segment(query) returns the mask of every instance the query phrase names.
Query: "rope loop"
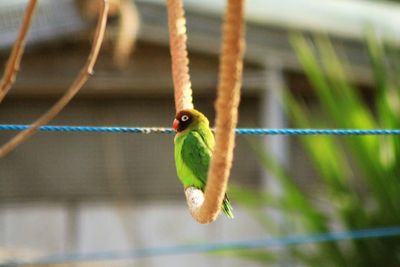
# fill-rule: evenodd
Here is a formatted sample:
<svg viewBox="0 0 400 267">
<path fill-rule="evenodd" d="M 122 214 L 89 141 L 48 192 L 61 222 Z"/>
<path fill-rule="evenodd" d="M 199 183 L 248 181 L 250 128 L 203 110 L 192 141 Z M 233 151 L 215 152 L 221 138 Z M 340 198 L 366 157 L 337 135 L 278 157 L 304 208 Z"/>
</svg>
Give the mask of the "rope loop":
<svg viewBox="0 0 400 267">
<path fill-rule="evenodd" d="M 221 210 L 221 204 L 225 195 L 233 158 L 233 152 L 235 141 L 235 128 L 237 124 L 242 74 L 244 43 L 244 0 L 229 0 L 227 6 L 223 28 L 222 50 L 220 60 L 219 79 L 217 100 L 215 104 L 216 114 L 215 146 L 209 169 L 206 188 L 203 197 L 203 192 L 195 188 L 186 188 L 185 193 L 190 213 L 196 221 L 203 224 L 213 222 Z M 170 45 L 172 60 L 172 69 L 176 111 L 178 112 L 182 109 L 193 108 L 191 87 L 189 73 L 186 42 L 187 38 L 184 13 L 182 0 L 168 0 L 168 9 L 170 36 Z"/>
</svg>

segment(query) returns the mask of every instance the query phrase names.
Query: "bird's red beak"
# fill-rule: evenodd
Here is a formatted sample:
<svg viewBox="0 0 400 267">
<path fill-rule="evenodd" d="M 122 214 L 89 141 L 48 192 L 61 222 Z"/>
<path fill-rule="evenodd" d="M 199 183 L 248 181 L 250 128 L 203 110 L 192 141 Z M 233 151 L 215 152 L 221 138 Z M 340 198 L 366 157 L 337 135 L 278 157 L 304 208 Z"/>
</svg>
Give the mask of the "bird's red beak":
<svg viewBox="0 0 400 267">
<path fill-rule="evenodd" d="M 179 121 L 176 119 L 174 119 L 173 124 L 173 128 L 176 132 L 178 129 L 179 125 Z"/>
</svg>

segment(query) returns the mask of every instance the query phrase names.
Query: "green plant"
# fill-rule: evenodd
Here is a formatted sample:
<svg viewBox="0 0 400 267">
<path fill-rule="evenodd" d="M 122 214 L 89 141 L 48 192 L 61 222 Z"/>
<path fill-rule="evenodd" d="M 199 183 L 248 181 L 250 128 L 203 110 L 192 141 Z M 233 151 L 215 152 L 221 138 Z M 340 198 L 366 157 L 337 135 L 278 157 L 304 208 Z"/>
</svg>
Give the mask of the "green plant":
<svg viewBox="0 0 400 267">
<path fill-rule="evenodd" d="M 399 225 L 400 221 L 400 138 L 396 136 L 303 136 L 298 139 L 314 166 L 319 191 L 306 192 L 297 185 L 293 177 L 257 144 L 251 143 L 262 164 L 278 181 L 283 191 L 283 195 L 275 196 L 245 191 L 237 188 L 232 189 L 235 198 L 251 211 L 268 232 L 277 232 L 276 224 L 267 213 L 262 212 L 266 207 L 279 210 L 285 219 L 290 222 L 291 232 L 319 233 L 332 231 L 333 227 L 350 230 Z M 391 64 L 395 52 L 378 41 L 369 33 L 366 41 L 372 66 L 376 96 L 367 100 L 356 87 L 350 83 L 344 65 L 339 59 L 330 41 L 324 37 L 316 37 L 313 45 L 304 36 L 295 34 L 291 38 L 294 49 L 314 90 L 315 97 L 320 106 L 317 112 L 310 108 L 306 102 L 290 93 L 286 94 L 287 111 L 294 127 L 303 128 L 358 128 L 362 129 L 383 128 L 400 128 L 400 85 L 398 75 L 393 75 L 396 65 Z M 296 262 L 301 262 L 307 266 L 400 266 L 400 237 L 322 243 L 311 246 L 296 246 L 288 247 L 288 252 Z M 323 208 L 317 200 L 323 200 Z M 253 257 L 259 261 L 262 257 Z M 387 50 L 391 56 L 387 57 Z"/>
</svg>

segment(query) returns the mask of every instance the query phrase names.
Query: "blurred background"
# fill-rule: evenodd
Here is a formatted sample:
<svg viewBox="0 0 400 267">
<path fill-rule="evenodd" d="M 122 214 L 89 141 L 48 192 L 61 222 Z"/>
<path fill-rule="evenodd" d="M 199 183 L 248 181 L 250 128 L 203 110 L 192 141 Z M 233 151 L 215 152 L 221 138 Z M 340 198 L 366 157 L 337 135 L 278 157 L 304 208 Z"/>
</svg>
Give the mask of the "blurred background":
<svg viewBox="0 0 400 267">
<path fill-rule="evenodd" d="M 400 225 L 400 139 L 393 136 L 336 137 L 332 136 L 289 137 L 283 136 L 248 137 L 238 136 L 233 169 L 230 182 L 230 192 L 236 218 L 232 221 L 222 216 L 212 225 L 198 225 L 189 214 L 182 189 L 175 172 L 172 135 L 141 135 L 102 133 L 38 133 L 0 161 L 0 264 L 12 260 L 28 260 L 43 256 L 73 252 L 124 251 L 141 248 L 257 239 L 261 238 Z M 246 50 L 239 127 L 297 128 L 400 128 L 400 53 L 400 5 L 394 1 L 350 0 L 248 0 L 246 4 Z M 151 126 L 170 127 L 174 116 L 166 6 L 163 0 L 109 0 L 111 7 L 107 34 L 93 76 L 78 95 L 51 124 L 103 126 Z M 87 58 L 98 12 L 99 0 L 39 0 L 19 74 L 15 85 L 0 106 L 0 124 L 28 124 L 48 109 L 72 82 Z M 392 237 L 253 250 L 227 250 L 216 253 L 197 253 L 112 261 L 67 264 L 66 266 L 277 266 L 327 266 L 400 266 L 400 238 Z M 185 0 L 190 66 L 195 105 L 213 121 L 223 14 L 226 1 Z M 16 37 L 27 0 L 1 0 L 0 5 L 0 60 L 4 66 Z M 0 142 L 5 143 L 15 132 L 0 132 Z"/>
</svg>

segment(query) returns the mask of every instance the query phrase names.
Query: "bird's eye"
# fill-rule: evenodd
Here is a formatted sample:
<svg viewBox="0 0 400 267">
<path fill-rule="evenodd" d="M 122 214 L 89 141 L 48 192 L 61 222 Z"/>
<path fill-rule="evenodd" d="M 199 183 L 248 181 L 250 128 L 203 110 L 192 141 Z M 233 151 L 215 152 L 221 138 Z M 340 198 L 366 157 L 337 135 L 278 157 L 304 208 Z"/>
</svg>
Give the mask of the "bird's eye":
<svg viewBox="0 0 400 267">
<path fill-rule="evenodd" d="M 185 121 L 189 120 L 189 116 L 185 115 L 184 114 L 181 118 L 181 121 L 185 122 Z"/>
</svg>

